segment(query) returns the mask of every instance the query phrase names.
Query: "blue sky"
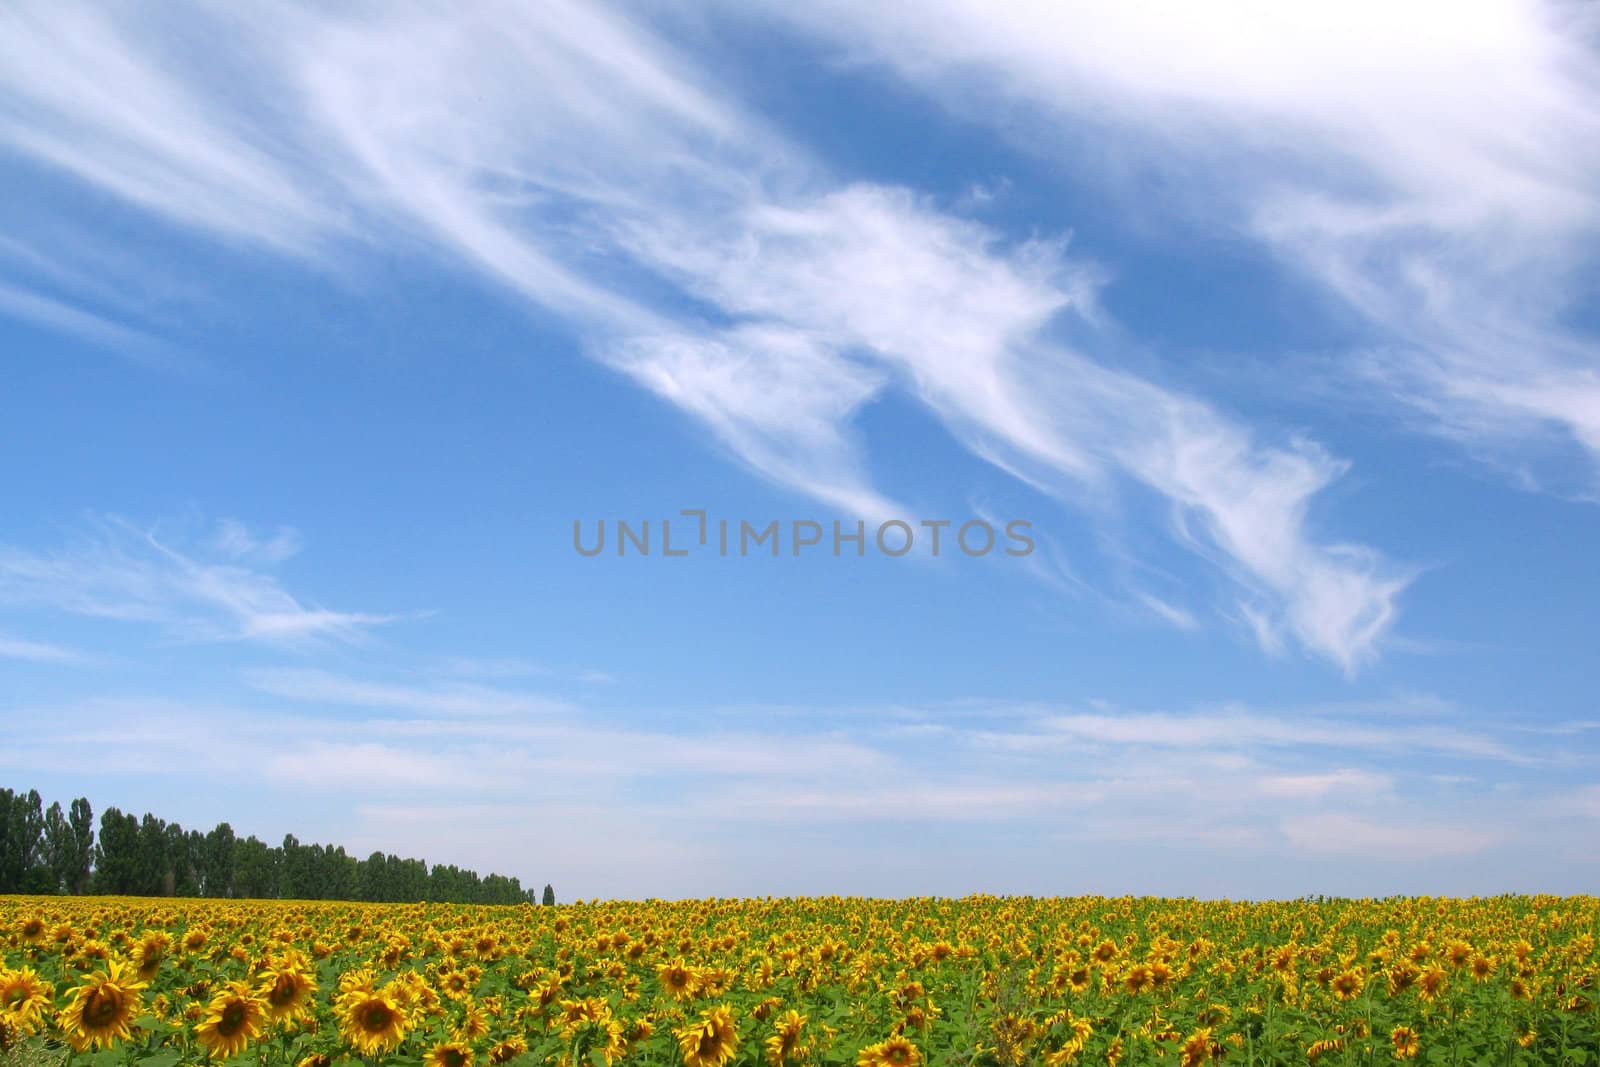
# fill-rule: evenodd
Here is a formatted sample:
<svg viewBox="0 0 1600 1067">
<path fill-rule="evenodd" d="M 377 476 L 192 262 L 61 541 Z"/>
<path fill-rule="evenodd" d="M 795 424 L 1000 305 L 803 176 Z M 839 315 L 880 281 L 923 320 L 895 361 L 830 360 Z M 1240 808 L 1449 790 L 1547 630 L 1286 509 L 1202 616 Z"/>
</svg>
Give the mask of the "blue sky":
<svg viewBox="0 0 1600 1067">
<path fill-rule="evenodd" d="M 936 11 L 880 5 L 357 5 L 349 10 L 180 3 L 152 13 L 28 2 L 0 13 L 0 713 L 4 782 L 180 819 L 500 870 L 581 897 L 789 893 L 1136 892 L 1242 896 L 1593 889 L 1600 805 L 1594 684 L 1600 441 L 1600 25 L 1582 5 L 995 5 L 939 0 Z M 687 507 L 750 523 L 1028 520 L 1038 547 L 1028 556 L 583 556 L 572 549 L 573 522 L 660 521 Z"/>
</svg>

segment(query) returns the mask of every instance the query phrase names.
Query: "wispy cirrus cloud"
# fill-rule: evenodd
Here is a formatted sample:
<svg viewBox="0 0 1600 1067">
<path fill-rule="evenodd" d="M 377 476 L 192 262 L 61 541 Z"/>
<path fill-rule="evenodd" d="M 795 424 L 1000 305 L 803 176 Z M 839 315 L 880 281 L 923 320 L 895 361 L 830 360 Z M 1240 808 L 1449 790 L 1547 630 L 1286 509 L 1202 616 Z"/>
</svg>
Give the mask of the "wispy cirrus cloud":
<svg viewBox="0 0 1600 1067">
<path fill-rule="evenodd" d="M 1353 768 L 1344 768 L 1333 771 L 1295 774 L 1269 775 L 1259 779 L 1258 788 L 1263 795 L 1272 797 L 1295 798 L 1320 798 L 1332 795 L 1343 797 L 1358 796 L 1388 796 L 1394 785 L 1394 777 Z"/>
<path fill-rule="evenodd" d="M 21 639 L 0 631 L 0 659 L 7 659 L 46 664 L 69 665 L 81 665 L 92 661 L 90 656 L 78 650 L 52 643 Z"/>
<path fill-rule="evenodd" d="M 1096 300 L 1100 268 L 1070 256 L 1063 240 L 1010 241 L 905 189 L 849 181 L 735 103 L 723 87 L 643 23 L 592 5 L 496 6 L 462 14 L 408 5 L 336 14 L 305 5 L 273 13 L 181 5 L 150 21 L 39 4 L 14 12 L 13 91 L 26 103 L 0 131 L 14 156 L 63 171 L 176 224 L 320 263 L 369 245 L 432 252 L 491 279 L 570 323 L 590 353 L 698 420 L 721 446 L 759 474 L 847 513 L 879 517 L 896 511 L 897 487 L 878 484 L 858 415 L 890 393 L 915 398 L 975 454 L 1096 521 L 1114 500 L 1161 500 L 1144 518 L 1214 567 L 1228 593 L 1222 613 L 1271 651 L 1297 647 L 1351 670 L 1377 655 L 1411 575 L 1375 550 L 1319 534 L 1310 507 L 1347 466 L 1313 442 L 1261 433 L 1207 400 L 1128 370 Z M 168 50 L 160 27 L 204 28 L 231 63 L 227 91 L 217 91 L 222 66 Z M 72 55 L 95 63 L 61 70 Z"/>
<path fill-rule="evenodd" d="M 1377 820 L 1337 812 L 1283 819 L 1282 829 L 1291 846 L 1318 855 L 1401 858 L 1415 862 L 1484 852 L 1507 835 L 1507 831 L 1476 825 L 1463 825 L 1455 823 Z"/>
<path fill-rule="evenodd" d="M 254 641 L 282 645 L 302 645 L 326 639 L 352 640 L 373 626 L 392 621 L 399 616 L 339 611 L 303 602 L 285 590 L 275 576 L 252 565 L 285 550 L 282 532 L 275 541 L 257 542 L 240 523 L 226 523 L 199 544 L 191 544 L 180 532 L 168 533 L 114 516 L 100 519 L 74 541 L 53 551 L 36 551 L 0 544 L 0 605 L 53 611 L 95 618 L 152 624 L 179 642 Z"/>
<path fill-rule="evenodd" d="M 1263 714 L 1245 706 L 1179 714 L 1130 710 L 1095 712 L 1069 712 L 1036 716 L 1031 730 L 984 733 L 989 743 L 1002 747 L 1023 745 L 1060 751 L 1099 746 L 1133 746 L 1148 750 L 1194 750 L 1257 753 L 1275 750 L 1319 750 L 1371 754 L 1399 750 L 1457 758 L 1526 763 L 1538 758 L 1490 734 L 1453 725 L 1406 722 L 1379 724 L 1354 708 L 1336 708 L 1334 713 L 1303 709 L 1295 716 Z"/>
<path fill-rule="evenodd" d="M 1365 402 L 1409 413 L 1526 483 L 1594 496 L 1600 483 L 1600 353 L 1593 331 L 1572 321 L 1592 291 L 1600 217 L 1600 19 L 1592 6 L 1555 0 L 1493 0 L 1475 4 L 1249 3 L 1222 11 L 1175 2 L 1117 6 L 1088 2 L 993 5 L 945 0 L 930 10 L 836 4 L 768 6 L 776 17 L 822 38 L 851 62 L 885 66 L 975 122 L 1001 115 L 1029 148 L 1056 156 L 1109 189 L 1141 189 L 1131 208 L 1257 242 L 1368 324 L 1370 341 L 1342 359 L 1340 403 L 1356 388 Z M 1575 474 L 1567 452 L 1588 455 Z"/>
<path fill-rule="evenodd" d="M 291 168 L 277 154 L 265 127 L 232 110 L 228 99 L 197 92 L 180 71 L 179 63 L 214 63 L 224 54 L 240 59 L 240 41 L 218 38 L 201 55 L 183 47 L 183 37 L 163 37 L 161 20 L 136 19 L 69 5 L 28 4 L 9 7 L 0 16 L 0 84 L 11 103 L 0 115 L 0 142 L 25 159 L 63 171 L 149 210 L 225 237 L 262 242 L 286 249 L 303 249 L 338 219 L 303 188 L 305 173 Z"/>
<path fill-rule="evenodd" d="M 247 672 L 245 679 L 252 689 L 297 702 L 373 708 L 450 716 L 549 714 L 571 710 L 571 705 L 562 700 L 516 690 L 450 680 L 425 685 L 366 681 L 312 669 L 263 669 Z"/>
<path fill-rule="evenodd" d="M 129 327 L 76 305 L 29 288 L 0 281 L 0 311 L 20 319 L 117 351 L 137 360 L 159 366 L 174 363 L 172 354 L 164 344 L 142 330 Z"/>
</svg>

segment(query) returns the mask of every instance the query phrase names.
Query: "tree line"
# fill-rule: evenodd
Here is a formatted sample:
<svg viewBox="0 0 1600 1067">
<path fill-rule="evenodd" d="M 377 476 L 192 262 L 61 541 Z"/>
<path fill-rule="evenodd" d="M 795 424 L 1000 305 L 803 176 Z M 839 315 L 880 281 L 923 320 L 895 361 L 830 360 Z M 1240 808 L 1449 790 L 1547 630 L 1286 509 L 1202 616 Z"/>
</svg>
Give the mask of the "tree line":
<svg viewBox="0 0 1600 1067">
<path fill-rule="evenodd" d="M 89 800 L 77 797 L 65 810 L 58 801 L 44 809 L 40 793 L 0 788 L 0 893 L 79 894 L 415 902 L 422 901 L 483 904 L 554 903 L 553 887 L 545 885 L 542 896 L 522 887 L 517 878 L 492 873 L 484 877 L 472 870 L 377 852 L 361 860 L 347 854 L 341 846 L 303 845 L 290 833 L 275 847 L 251 835 L 240 840 L 226 821 L 207 832 L 189 830 L 149 813 L 139 817 L 110 806 L 101 816 L 97 836 Z"/>
</svg>

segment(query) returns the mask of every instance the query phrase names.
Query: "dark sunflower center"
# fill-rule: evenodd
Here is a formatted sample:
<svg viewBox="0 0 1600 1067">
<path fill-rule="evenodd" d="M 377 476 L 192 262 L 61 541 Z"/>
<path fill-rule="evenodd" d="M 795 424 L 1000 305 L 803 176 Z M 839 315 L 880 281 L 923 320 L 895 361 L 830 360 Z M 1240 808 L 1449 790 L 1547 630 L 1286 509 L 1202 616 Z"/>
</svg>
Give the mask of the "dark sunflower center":
<svg viewBox="0 0 1600 1067">
<path fill-rule="evenodd" d="M 270 1003 L 275 1007 L 280 1007 L 291 1003 L 295 998 L 297 991 L 297 985 L 294 979 L 287 975 L 280 975 L 276 980 L 268 998 Z"/>
<path fill-rule="evenodd" d="M 460 1050 L 454 1049 L 447 1049 L 443 1054 L 442 1059 L 446 1067 L 463 1067 L 467 1062 L 467 1058 Z"/>
<path fill-rule="evenodd" d="M 385 1005 L 372 1005 L 367 1008 L 363 1016 L 363 1025 L 368 1031 L 379 1032 L 384 1031 L 390 1026 L 392 1019 L 392 1013 Z"/>
<path fill-rule="evenodd" d="M 243 1027 L 247 1018 L 248 1012 L 246 1005 L 238 1000 L 229 1003 L 222 1013 L 217 1029 L 219 1034 L 230 1037 L 238 1033 Z"/>
<path fill-rule="evenodd" d="M 104 1027 L 112 1024 L 120 1017 L 122 1009 L 120 998 L 113 994 L 96 991 L 90 994 L 83 1012 L 83 1018 L 88 1025 L 95 1027 Z"/>
</svg>

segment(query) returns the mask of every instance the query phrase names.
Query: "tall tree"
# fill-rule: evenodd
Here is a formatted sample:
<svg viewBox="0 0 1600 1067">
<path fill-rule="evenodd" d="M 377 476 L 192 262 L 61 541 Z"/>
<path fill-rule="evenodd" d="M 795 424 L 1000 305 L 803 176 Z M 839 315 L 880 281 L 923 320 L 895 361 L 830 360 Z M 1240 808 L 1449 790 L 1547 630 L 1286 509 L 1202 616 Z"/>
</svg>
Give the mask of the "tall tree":
<svg viewBox="0 0 1600 1067">
<path fill-rule="evenodd" d="M 284 899 L 315 899 L 312 891 L 309 864 L 310 860 L 309 849 L 303 847 L 293 834 L 286 834 L 280 849 L 279 877 L 277 895 Z"/>
<path fill-rule="evenodd" d="M 33 789 L 27 795 L 0 788 L 0 892 L 30 892 L 30 884 L 38 881 L 40 876 L 35 871 L 36 866 L 42 865 L 43 851 L 44 816 L 41 796 Z"/>
<path fill-rule="evenodd" d="M 235 876 L 237 841 L 231 825 L 222 821 L 206 836 L 205 851 L 205 865 L 206 877 L 203 889 L 205 896 L 221 898 L 236 895 Z"/>
<path fill-rule="evenodd" d="M 554 906 L 556 902 L 554 890 L 552 885 L 547 883 L 543 891 L 542 905 L 547 906 Z"/>
<path fill-rule="evenodd" d="M 238 843 L 235 853 L 234 888 L 236 896 L 247 898 L 270 898 L 275 896 L 278 888 L 278 862 L 281 851 L 268 846 L 253 835 Z"/>
<path fill-rule="evenodd" d="M 189 895 L 196 896 L 205 895 L 205 887 L 209 878 L 209 857 L 206 840 L 206 835 L 197 829 L 188 831 L 185 851 L 188 858 L 192 875 L 192 888 Z"/>
<path fill-rule="evenodd" d="M 190 849 L 190 835 L 184 831 L 179 823 L 167 823 L 165 847 L 170 877 L 170 895 L 192 897 L 198 894 L 198 875 L 195 858 Z"/>
<path fill-rule="evenodd" d="M 66 889 L 70 892 L 72 855 L 73 851 L 72 828 L 58 800 L 52 803 L 45 813 L 44 838 L 43 848 L 45 863 L 49 868 L 51 885 L 49 892 L 58 893 Z"/>
<path fill-rule="evenodd" d="M 137 868 L 134 892 L 144 895 L 172 895 L 173 883 L 170 858 L 168 852 L 167 824 L 161 819 L 147 812 L 140 823 Z"/>
<path fill-rule="evenodd" d="M 71 830 L 70 868 L 67 877 L 66 891 L 76 894 L 86 894 L 91 886 L 95 839 L 92 809 L 87 798 L 76 798 L 69 808 L 68 822 Z"/>
<path fill-rule="evenodd" d="M 143 892 L 139 886 L 141 875 L 140 823 L 133 814 L 125 814 L 115 807 L 108 807 L 102 815 L 96 852 L 94 884 L 98 892 L 110 894 L 133 894 Z"/>
</svg>

